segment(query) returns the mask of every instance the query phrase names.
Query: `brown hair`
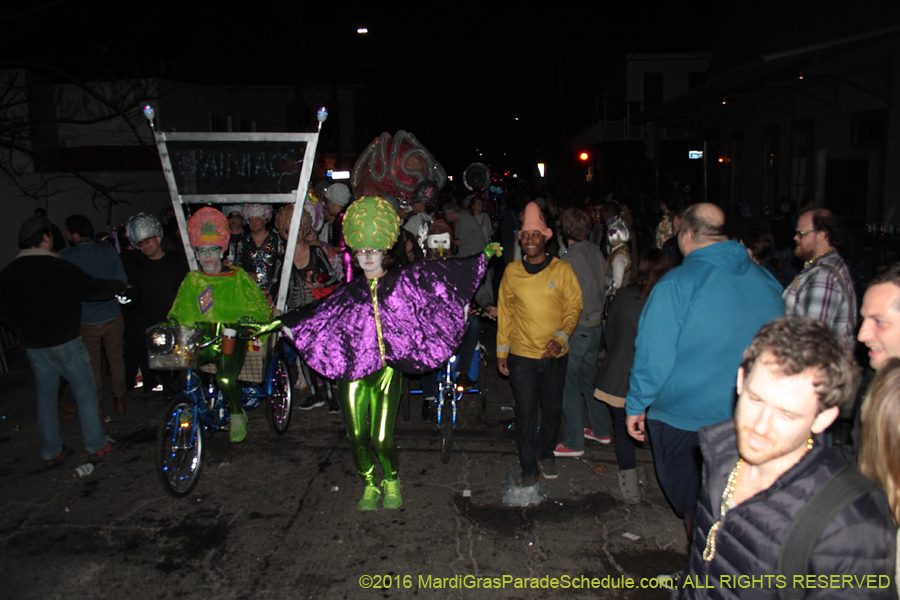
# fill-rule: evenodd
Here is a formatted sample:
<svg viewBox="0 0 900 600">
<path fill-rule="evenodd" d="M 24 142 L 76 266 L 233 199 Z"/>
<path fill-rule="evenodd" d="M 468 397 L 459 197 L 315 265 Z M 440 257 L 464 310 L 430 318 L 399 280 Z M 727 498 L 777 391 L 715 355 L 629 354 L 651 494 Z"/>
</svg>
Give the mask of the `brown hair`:
<svg viewBox="0 0 900 600">
<path fill-rule="evenodd" d="M 860 442 L 859 471 L 880 485 L 885 492 L 896 524 L 900 524 L 900 462 L 900 358 L 889 358 L 878 371 L 861 407 L 862 433 Z"/>
<path fill-rule="evenodd" d="M 872 280 L 868 282 L 867 289 L 875 285 L 886 283 L 891 283 L 900 287 L 900 262 L 885 266 L 878 270 Z"/>
<path fill-rule="evenodd" d="M 837 336 L 828 326 L 807 317 L 786 316 L 770 321 L 758 331 L 751 344 L 744 352 L 742 367 L 747 377 L 758 359 L 767 353 L 773 358 L 779 374 L 785 377 L 798 375 L 810 369 L 815 370 L 813 382 L 820 412 L 829 408 L 841 405 L 854 395 L 858 384 L 858 370 L 850 353 L 846 350 Z"/>
<path fill-rule="evenodd" d="M 591 231 L 590 217 L 582 210 L 575 208 L 569 208 L 564 211 L 560 217 L 560 222 L 565 236 L 569 239 L 575 242 L 586 240 Z"/>
<path fill-rule="evenodd" d="M 648 296 L 657 282 L 673 267 L 668 256 L 662 250 L 655 248 L 648 248 L 641 252 L 636 279 L 630 286 L 638 289 L 638 298 L 644 298 Z"/>
</svg>

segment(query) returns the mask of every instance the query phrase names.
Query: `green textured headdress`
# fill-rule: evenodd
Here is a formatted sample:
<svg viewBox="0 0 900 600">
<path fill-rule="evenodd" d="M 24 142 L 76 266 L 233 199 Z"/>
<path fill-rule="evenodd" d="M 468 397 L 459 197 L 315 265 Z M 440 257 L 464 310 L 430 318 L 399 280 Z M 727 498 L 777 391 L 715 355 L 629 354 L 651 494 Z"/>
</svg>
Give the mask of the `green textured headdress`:
<svg viewBox="0 0 900 600">
<path fill-rule="evenodd" d="M 377 196 L 366 196 L 352 202 L 345 212 L 343 219 L 343 233 L 345 242 L 351 249 L 372 248 L 386 250 L 394 246 L 399 236 L 399 218 L 396 212 L 390 204 L 382 198 Z"/>
</svg>

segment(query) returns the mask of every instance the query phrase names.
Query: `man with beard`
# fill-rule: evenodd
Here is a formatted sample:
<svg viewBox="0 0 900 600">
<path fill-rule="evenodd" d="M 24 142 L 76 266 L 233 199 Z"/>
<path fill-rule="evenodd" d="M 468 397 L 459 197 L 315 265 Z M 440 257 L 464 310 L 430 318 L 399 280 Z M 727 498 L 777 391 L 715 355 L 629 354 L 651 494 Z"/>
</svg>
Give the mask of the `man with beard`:
<svg viewBox="0 0 900 600">
<path fill-rule="evenodd" d="M 884 582 L 894 571 L 895 528 L 888 513 L 879 505 L 881 493 L 874 491 L 858 497 L 829 518 L 817 539 L 809 541 L 808 577 L 783 575 L 779 558 L 792 522 L 806 520 L 798 516 L 816 493 L 844 464 L 838 454 L 824 443 L 823 431 L 836 419 L 841 405 L 855 393 L 857 371 L 851 355 L 830 328 L 809 318 L 783 317 L 762 327 L 745 353 L 737 377 L 738 399 L 734 418 L 699 430 L 704 463 L 704 483 L 696 507 L 687 567 L 672 598 L 746 598 L 752 581 L 753 598 L 778 598 L 780 589 L 806 586 L 825 587 L 838 576 L 856 576 L 859 582 L 869 575 Z M 889 598 L 894 590 L 891 583 L 859 587 L 849 592 L 840 586 L 816 591 L 816 598 Z"/>
<path fill-rule="evenodd" d="M 799 218 L 794 238 L 796 246 L 793 253 L 805 262 L 802 270 L 784 291 L 785 314 L 810 317 L 826 324 L 836 332 L 847 349 L 852 351 L 855 344 L 857 301 L 849 268 L 835 248 L 841 245 L 843 235 L 839 220 L 828 209 L 813 209 L 802 214 Z"/>
<path fill-rule="evenodd" d="M 502 375 L 509 377 L 515 398 L 517 439 L 523 486 L 534 485 L 540 473 L 548 480 L 559 477 L 553 450 L 557 447 L 562 411 L 562 397 L 566 374 L 570 339 L 578 323 L 582 309 L 582 291 L 575 273 L 570 264 L 545 253 L 546 244 L 553 234 L 545 223 L 540 207 L 531 201 L 525 208 L 521 229 L 518 235 L 524 256 L 522 260 L 511 264 L 505 269 L 498 296 L 497 368 Z M 540 433 L 537 428 L 539 406 L 542 412 Z"/>
</svg>

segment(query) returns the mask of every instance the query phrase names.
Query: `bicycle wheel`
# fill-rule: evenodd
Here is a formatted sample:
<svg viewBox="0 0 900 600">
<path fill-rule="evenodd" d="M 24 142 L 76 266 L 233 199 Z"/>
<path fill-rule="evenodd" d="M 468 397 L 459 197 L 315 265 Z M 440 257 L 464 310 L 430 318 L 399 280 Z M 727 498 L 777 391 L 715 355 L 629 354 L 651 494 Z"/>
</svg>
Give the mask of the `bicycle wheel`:
<svg viewBox="0 0 900 600">
<path fill-rule="evenodd" d="M 156 460 L 157 472 L 164 488 L 175 497 L 182 498 L 191 493 L 198 483 L 203 464 L 203 434 L 202 427 L 195 415 L 193 404 L 186 398 L 176 398 L 168 406 L 158 432 L 156 446 Z"/>
<path fill-rule="evenodd" d="M 290 381 L 288 366 L 284 358 L 279 357 L 274 371 L 272 385 L 272 393 L 267 396 L 266 405 L 266 413 L 271 430 L 278 435 L 283 435 L 287 430 L 290 422 L 292 405 L 292 387 Z"/>
<path fill-rule="evenodd" d="M 449 463 L 451 457 L 453 428 L 453 410 L 452 401 L 453 389 L 445 389 L 442 394 L 441 425 L 441 461 L 445 464 Z"/>
</svg>

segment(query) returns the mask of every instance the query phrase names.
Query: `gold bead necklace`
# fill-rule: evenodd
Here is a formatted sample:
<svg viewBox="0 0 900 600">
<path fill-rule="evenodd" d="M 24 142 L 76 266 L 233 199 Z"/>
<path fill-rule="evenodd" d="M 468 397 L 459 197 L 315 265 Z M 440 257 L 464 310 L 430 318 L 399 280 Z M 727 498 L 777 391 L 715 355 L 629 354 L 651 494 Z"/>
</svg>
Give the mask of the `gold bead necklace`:
<svg viewBox="0 0 900 600">
<path fill-rule="evenodd" d="M 706 545 L 702 555 L 704 561 L 709 562 L 714 558 L 716 550 L 716 535 L 725 515 L 731 507 L 732 498 L 739 475 L 741 466 L 743 463 L 743 458 L 739 458 L 730 473 L 724 490 L 720 504 L 720 518 L 712 526 L 707 536 Z"/>
<path fill-rule="evenodd" d="M 710 529 L 706 541 L 706 545 L 702 555 L 703 560 L 707 562 L 711 561 L 714 557 L 716 552 L 716 539 L 717 533 L 726 514 L 731 508 L 733 494 L 738 480 L 743 459 L 739 457 L 735 465 L 731 471 L 727 480 L 726 486 L 723 492 L 720 504 L 720 517 L 713 525 Z M 807 451 L 813 448 L 814 442 L 813 438 L 809 436 L 806 446 Z"/>
</svg>

